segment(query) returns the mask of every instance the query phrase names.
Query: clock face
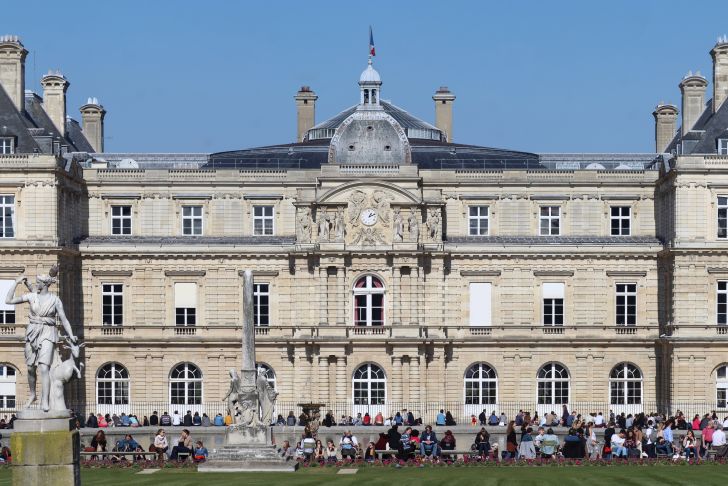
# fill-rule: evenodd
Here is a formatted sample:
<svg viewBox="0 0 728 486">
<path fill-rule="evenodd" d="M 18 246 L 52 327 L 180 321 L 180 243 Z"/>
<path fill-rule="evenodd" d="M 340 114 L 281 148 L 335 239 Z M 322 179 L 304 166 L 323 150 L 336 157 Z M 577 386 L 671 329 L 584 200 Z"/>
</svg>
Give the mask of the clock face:
<svg viewBox="0 0 728 486">
<path fill-rule="evenodd" d="M 375 209 L 367 208 L 362 211 L 360 215 L 360 219 L 363 224 L 367 226 L 372 226 L 376 223 L 378 219 L 378 215 Z"/>
</svg>

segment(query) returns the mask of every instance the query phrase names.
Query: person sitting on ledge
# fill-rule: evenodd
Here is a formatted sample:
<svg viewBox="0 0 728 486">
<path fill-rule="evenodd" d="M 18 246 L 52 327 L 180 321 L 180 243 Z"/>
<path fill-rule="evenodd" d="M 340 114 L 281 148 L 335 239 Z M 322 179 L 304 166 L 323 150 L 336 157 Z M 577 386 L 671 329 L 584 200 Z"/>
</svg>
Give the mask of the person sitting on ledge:
<svg viewBox="0 0 728 486">
<path fill-rule="evenodd" d="M 343 459 L 349 458 L 353 461 L 356 457 L 357 450 L 358 446 L 358 442 L 356 437 L 352 436 L 351 431 L 347 430 L 340 441 L 341 455 Z"/>
<path fill-rule="evenodd" d="M 152 447 L 150 447 L 150 452 L 156 452 L 158 455 L 158 460 L 161 461 L 163 460 L 168 449 L 168 441 L 164 429 L 159 429 L 155 437 Z"/>
<path fill-rule="evenodd" d="M 374 420 L 374 425 L 379 426 L 385 425 L 384 424 L 384 418 L 381 412 L 378 412 Z"/>
<path fill-rule="evenodd" d="M 104 431 L 100 430 L 94 435 L 91 441 L 91 447 L 94 452 L 106 452 L 107 448 L 107 442 L 106 437 Z"/>
<path fill-rule="evenodd" d="M 177 445 L 173 447 L 170 456 L 170 460 L 174 460 L 178 458 L 179 454 L 185 454 L 189 455 L 192 451 L 192 440 L 190 437 L 190 433 L 188 429 L 183 429 L 179 439 Z"/>
<path fill-rule="evenodd" d="M 195 426 L 201 426 L 202 420 L 200 414 L 199 416 L 199 412 L 196 411 L 193 416 L 192 419 L 192 425 Z"/>
<path fill-rule="evenodd" d="M 0 449 L 0 464 L 9 464 L 12 462 L 12 458 L 11 451 L 8 447 L 4 446 Z"/>
<path fill-rule="evenodd" d="M 193 418 L 192 414 L 190 410 L 188 410 L 183 418 L 183 424 L 185 427 L 189 427 L 193 425 Z"/>
<path fill-rule="evenodd" d="M 329 439 L 327 442 L 327 445 L 324 452 L 324 455 L 327 463 L 336 463 L 338 458 L 336 448 L 333 441 Z"/>
<path fill-rule="evenodd" d="M 168 412 L 165 411 L 160 418 L 159 423 L 159 425 L 164 427 L 168 427 L 173 425 L 173 421 L 171 416 L 170 416 Z"/>
<path fill-rule="evenodd" d="M 159 419 L 158 412 L 154 410 L 152 414 L 149 418 L 149 426 L 158 426 L 159 424 Z"/>
<path fill-rule="evenodd" d="M 224 426 L 225 424 L 224 419 L 221 413 L 218 413 L 215 417 L 213 422 L 215 426 Z"/>
<path fill-rule="evenodd" d="M 97 423 L 98 428 L 107 428 L 108 426 L 108 424 L 106 420 L 102 414 L 98 414 L 97 417 Z"/>
<path fill-rule="evenodd" d="M 206 413 L 203 413 L 200 424 L 203 427 L 210 427 L 211 425 L 211 421 L 209 417 Z"/>
<path fill-rule="evenodd" d="M 206 461 L 208 454 L 208 450 L 204 447 L 203 442 L 198 440 L 195 447 L 193 457 L 193 461 L 197 463 Z"/>
<path fill-rule="evenodd" d="M 290 459 L 294 457 L 295 453 L 295 449 L 291 446 L 289 441 L 288 440 L 284 440 L 282 444 L 281 448 L 278 449 L 278 453 L 285 459 Z"/>
<path fill-rule="evenodd" d="M 436 434 L 432 429 L 431 425 L 427 425 L 425 429 L 420 438 L 420 454 L 425 457 L 430 456 L 435 460 L 439 455 L 439 451 L 438 440 Z"/>
<path fill-rule="evenodd" d="M 92 413 L 91 412 L 85 424 L 87 428 L 99 428 L 99 425 L 97 417 Z"/>
</svg>

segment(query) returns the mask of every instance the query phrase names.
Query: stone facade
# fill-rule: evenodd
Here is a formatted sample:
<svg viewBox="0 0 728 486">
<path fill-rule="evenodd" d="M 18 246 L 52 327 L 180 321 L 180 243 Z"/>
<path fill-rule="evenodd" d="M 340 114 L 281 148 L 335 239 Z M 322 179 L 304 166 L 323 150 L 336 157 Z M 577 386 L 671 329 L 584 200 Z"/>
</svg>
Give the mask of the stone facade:
<svg viewBox="0 0 728 486">
<path fill-rule="evenodd" d="M 383 107 L 367 92 L 366 101 L 338 123 L 324 144 L 313 139 L 314 127 L 296 143 L 269 157 L 278 161 L 299 150 L 316 163 L 239 165 L 250 153 L 228 155 L 232 163 L 215 165 L 223 157 L 212 153 L 204 164 L 186 163 L 183 155 L 159 156 L 154 162 L 114 161 L 113 154 L 0 155 L 0 193 L 14 200 L 14 237 L 0 238 L 0 280 L 42 272 L 55 262 L 61 267 L 59 290 L 78 333 L 85 341 L 86 374 L 73 393 L 89 410 L 134 410 L 134 404 L 154 402 L 173 411 L 219 403 L 228 388 L 227 370 L 239 367 L 242 320 L 242 270 L 253 269 L 256 284 L 257 362 L 269 366 L 282 402 L 349 403 L 354 411 L 393 411 L 404 403 L 457 403 L 459 416 L 509 403 L 551 411 L 565 402 L 602 405 L 615 409 L 666 408 L 686 400 L 717 407 L 717 369 L 727 361 L 728 329 L 721 320 L 720 289 L 728 279 L 728 247 L 721 231 L 720 198 L 728 192 L 728 156 L 635 154 L 535 155 L 532 162 L 503 162 L 497 157 L 530 158 L 529 154 L 477 149 L 495 158 L 478 167 L 458 162 L 468 147 L 445 143 L 446 136 L 434 126 L 407 119 L 393 104 Z M 22 339 L 26 308 L 16 309 L 15 324 L 0 324 L 1 361 L 17 370 L 17 403 L 25 398 Z M 475 399 L 467 390 L 468 370 L 481 363 L 493 372 L 493 395 Z M 365 366 L 373 364 L 380 374 L 356 385 Z M 627 368 L 636 375 L 612 381 L 610 374 Z M 110 386 L 104 370 L 113 364 L 118 376 Z M 631 401 L 617 395 L 628 384 L 636 394 Z M 434 149 L 452 165 L 427 158 Z M 332 124 L 323 124 L 317 133 L 325 135 Z M 427 145 L 411 134 L 427 134 Z M 258 158 L 273 149 L 254 149 Z"/>
</svg>

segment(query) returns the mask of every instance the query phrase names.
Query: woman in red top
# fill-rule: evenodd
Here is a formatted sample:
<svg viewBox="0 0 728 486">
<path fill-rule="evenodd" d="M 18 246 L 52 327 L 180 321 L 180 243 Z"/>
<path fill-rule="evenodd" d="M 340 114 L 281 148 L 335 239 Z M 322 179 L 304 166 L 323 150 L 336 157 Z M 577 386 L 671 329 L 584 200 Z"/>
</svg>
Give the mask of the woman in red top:
<svg viewBox="0 0 728 486">
<path fill-rule="evenodd" d="M 381 412 L 378 412 L 374 420 L 374 425 L 384 425 L 384 420 L 383 416 Z"/>
<path fill-rule="evenodd" d="M 695 430 L 700 430 L 700 424 L 701 420 L 699 414 L 696 414 L 693 420 L 692 421 L 692 429 Z"/>
<path fill-rule="evenodd" d="M 370 425 L 371 425 L 371 418 L 367 411 L 364 416 L 363 419 L 363 425 L 367 426 Z"/>
</svg>

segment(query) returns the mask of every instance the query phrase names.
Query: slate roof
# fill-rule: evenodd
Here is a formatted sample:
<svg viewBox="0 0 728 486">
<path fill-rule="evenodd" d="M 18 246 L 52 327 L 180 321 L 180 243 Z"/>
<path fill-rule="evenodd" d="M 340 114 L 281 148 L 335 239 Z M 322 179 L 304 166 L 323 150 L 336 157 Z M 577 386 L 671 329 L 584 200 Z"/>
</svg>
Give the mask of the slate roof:
<svg viewBox="0 0 728 486">
<path fill-rule="evenodd" d="M 54 149 L 54 140 L 59 140 L 59 131 L 47 115 L 42 105 L 42 98 L 33 92 L 25 92 L 24 97 L 24 110 L 19 112 L 2 86 L 0 86 L 0 136 L 6 135 L 16 137 L 15 153 L 52 153 Z M 80 126 L 77 121 L 67 118 L 66 123 L 66 137 L 60 141 L 61 145 L 65 145 L 68 152 L 93 152 L 92 147 L 84 135 Z"/>
<path fill-rule="evenodd" d="M 720 138 L 727 138 L 726 133 L 728 130 L 728 102 L 724 101 L 717 111 L 713 114 L 712 107 L 712 100 L 709 100 L 706 104 L 703 112 L 696 122 L 691 131 L 683 136 L 680 129 L 666 150 L 668 152 L 672 152 L 677 151 L 678 145 L 681 145 L 681 153 L 686 154 L 717 154 L 717 140 Z M 695 143 L 681 144 L 682 140 L 683 141 L 692 141 Z"/>
<path fill-rule="evenodd" d="M 539 158 L 537 154 L 469 145 L 423 140 L 411 140 L 412 163 L 424 169 L 546 169 L 539 162 Z M 329 139 L 319 139 L 314 141 L 262 147 L 236 151 L 216 153 L 209 155 L 209 162 L 202 168 L 273 169 L 317 169 L 328 162 Z"/>
<path fill-rule="evenodd" d="M 0 85 L 0 136 L 11 136 L 16 137 L 16 153 L 32 153 L 36 150 L 40 150 L 38 145 L 28 130 L 28 120 L 19 113 L 12 101 L 5 91 Z"/>
<path fill-rule="evenodd" d="M 391 102 L 382 100 L 380 103 L 385 112 L 391 116 L 405 129 L 411 128 L 420 129 L 439 130 L 434 126 L 412 115 L 405 110 L 392 104 Z M 335 129 L 347 118 L 356 111 L 358 105 L 355 105 L 314 126 L 311 130 L 323 128 Z"/>
</svg>

